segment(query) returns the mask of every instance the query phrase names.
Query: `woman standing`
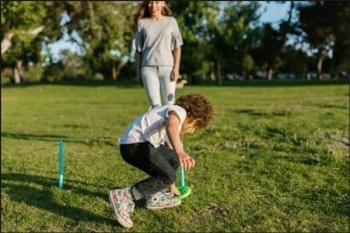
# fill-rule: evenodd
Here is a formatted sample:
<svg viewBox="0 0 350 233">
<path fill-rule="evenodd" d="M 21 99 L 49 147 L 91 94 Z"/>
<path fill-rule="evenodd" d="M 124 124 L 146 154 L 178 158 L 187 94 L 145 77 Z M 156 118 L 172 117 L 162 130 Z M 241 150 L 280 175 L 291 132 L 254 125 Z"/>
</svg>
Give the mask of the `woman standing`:
<svg viewBox="0 0 350 233">
<path fill-rule="evenodd" d="M 136 70 L 137 80 L 141 78 L 152 109 L 153 108 L 166 104 L 174 104 L 175 96 L 176 82 L 179 76 L 179 72 L 181 55 L 181 46 L 183 42 L 176 19 L 171 16 L 172 12 L 165 1 L 144 1 L 135 16 L 134 25 L 135 36 L 133 42 L 133 47 L 136 51 Z"/>
</svg>

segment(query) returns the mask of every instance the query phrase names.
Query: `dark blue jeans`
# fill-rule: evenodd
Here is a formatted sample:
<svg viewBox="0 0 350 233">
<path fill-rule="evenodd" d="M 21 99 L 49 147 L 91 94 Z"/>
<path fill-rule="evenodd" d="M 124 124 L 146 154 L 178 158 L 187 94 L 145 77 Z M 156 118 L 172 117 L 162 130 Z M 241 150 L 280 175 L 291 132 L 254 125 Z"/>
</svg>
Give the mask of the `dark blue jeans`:
<svg viewBox="0 0 350 233">
<path fill-rule="evenodd" d="M 165 189 L 176 181 L 176 175 L 179 164 L 178 158 L 174 150 L 166 145 L 161 145 L 157 148 L 148 142 L 144 142 L 142 143 L 128 144 L 124 144 L 120 145 L 120 151 L 123 159 L 128 163 L 145 172 L 150 175 L 150 177 L 135 184 L 131 187 L 131 191 L 133 195 L 136 200 L 140 199 L 143 197 L 147 197 L 157 192 Z"/>
</svg>

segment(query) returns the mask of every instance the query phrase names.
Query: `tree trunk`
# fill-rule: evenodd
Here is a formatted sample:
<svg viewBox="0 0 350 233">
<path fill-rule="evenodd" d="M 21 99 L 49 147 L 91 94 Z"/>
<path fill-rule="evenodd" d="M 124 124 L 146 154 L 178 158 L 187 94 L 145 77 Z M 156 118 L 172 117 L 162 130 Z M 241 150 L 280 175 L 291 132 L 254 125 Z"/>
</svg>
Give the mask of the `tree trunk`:
<svg viewBox="0 0 350 233">
<path fill-rule="evenodd" d="M 113 80 L 117 80 L 120 74 L 121 70 L 126 63 L 127 62 L 120 61 L 117 67 L 115 68 L 114 64 L 113 67 L 114 70 L 116 71 L 111 71 L 116 73 L 114 74 L 113 75 Z"/>
<path fill-rule="evenodd" d="M 20 84 L 22 80 L 21 75 L 22 77 L 22 68 L 23 60 L 18 60 L 16 61 L 16 65 L 13 69 L 13 78 L 16 84 Z"/>
<path fill-rule="evenodd" d="M 5 53 L 11 46 L 12 45 L 11 41 L 14 34 L 13 32 L 7 32 L 9 33 L 5 33 L 5 35 L 2 41 L 1 42 L 1 55 Z M 26 32 L 26 33 L 31 35 L 35 37 L 42 31 L 43 31 L 44 27 L 44 26 L 41 25 L 33 29 Z"/>
<path fill-rule="evenodd" d="M 14 66 L 13 71 L 13 76 L 15 83 L 16 84 L 20 84 L 21 81 L 19 71 L 16 66 L 15 68 Z"/>
<path fill-rule="evenodd" d="M 28 34 L 30 34 L 35 37 L 41 32 L 43 31 L 45 27 L 41 25 L 42 26 L 39 26 L 33 29 L 28 31 Z"/>
<path fill-rule="evenodd" d="M 317 64 L 317 79 L 322 80 L 323 78 L 323 74 L 322 70 L 323 60 L 325 56 L 326 52 L 326 51 L 327 50 L 323 49 L 319 51 L 318 59 Z"/>
<path fill-rule="evenodd" d="M 93 5 L 93 3 L 89 1 L 86 3 L 88 3 L 89 11 L 91 20 L 94 25 L 95 17 Z"/>
<path fill-rule="evenodd" d="M 222 85 L 221 69 L 221 65 L 219 61 L 220 60 L 217 60 L 216 65 L 216 74 L 219 87 L 220 86 Z"/>
<path fill-rule="evenodd" d="M 22 82 L 20 81 L 24 81 L 24 78 L 22 70 L 23 69 L 22 64 L 23 66 L 23 61 L 24 60 L 20 59 L 16 61 L 16 65 L 13 69 L 13 74 L 14 80 L 16 84 L 20 84 Z"/>
<path fill-rule="evenodd" d="M 117 71 L 113 63 L 112 68 L 112 76 L 113 80 L 117 80 Z"/>
<path fill-rule="evenodd" d="M 243 78 L 246 80 L 248 80 L 248 76 L 246 71 L 244 70 L 243 69 L 242 74 Z"/>
<path fill-rule="evenodd" d="M 210 80 L 212 81 L 216 81 L 217 80 L 215 72 L 215 67 L 214 62 L 211 62 L 210 65 Z"/>
<path fill-rule="evenodd" d="M 91 32 L 93 35 L 93 37 L 96 37 L 96 31 L 95 16 L 94 10 L 93 3 L 89 1 L 87 1 L 90 15 L 91 20 L 90 21 L 91 28 Z"/>
<path fill-rule="evenodd" d="M 270 66 L 267 70 L 267 75 L 266 76 L 268 81 L 271 81 L 272 80 L 273 72 L 273 68 L 271 67 Z"/>
<path fill-rule="evenodd" d="M 1 42 L 1 55 L 5 53 L 11 46 L 11 42 L 12 38 L 14 35 L 14 33 L 10 32 L 8 33 L 6 33 L 2 41 Z"/>
</svg>

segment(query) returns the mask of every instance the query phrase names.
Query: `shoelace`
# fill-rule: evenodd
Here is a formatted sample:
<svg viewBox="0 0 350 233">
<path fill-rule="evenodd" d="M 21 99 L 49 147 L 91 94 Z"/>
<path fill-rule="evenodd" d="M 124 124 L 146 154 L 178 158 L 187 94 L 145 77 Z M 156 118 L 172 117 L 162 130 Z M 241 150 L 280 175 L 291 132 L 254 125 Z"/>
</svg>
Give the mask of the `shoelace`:
<svg viewBox="0 0 350 233">
<path fill-rule="evenodd" d="M 173 194 L 171 193 L 161 192 L 165 198 L 169 200 L 173 198 Z"/>
<path fill-rule="evenodd" d="M 130 213 L 134 212 L 134 209 L 135 205 L 132 201 L 128 201 L 127 207 L 127 211 Z"/>
</svg>

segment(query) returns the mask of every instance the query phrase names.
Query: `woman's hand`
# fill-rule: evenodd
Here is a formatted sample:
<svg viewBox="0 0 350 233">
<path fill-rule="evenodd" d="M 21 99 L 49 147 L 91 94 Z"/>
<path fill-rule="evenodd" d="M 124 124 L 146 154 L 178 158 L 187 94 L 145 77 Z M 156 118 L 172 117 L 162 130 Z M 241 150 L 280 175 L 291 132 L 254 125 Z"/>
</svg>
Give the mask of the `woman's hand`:
<svg viewBox="0 0 350 233">
<path fill-rule="evenodd" d="M 172 69 L 171 80 L 171 81 L 175 81 L 176 82 L 178 80 L 179 76 L 179 68 L 175 67 Z"/>
</svg>

